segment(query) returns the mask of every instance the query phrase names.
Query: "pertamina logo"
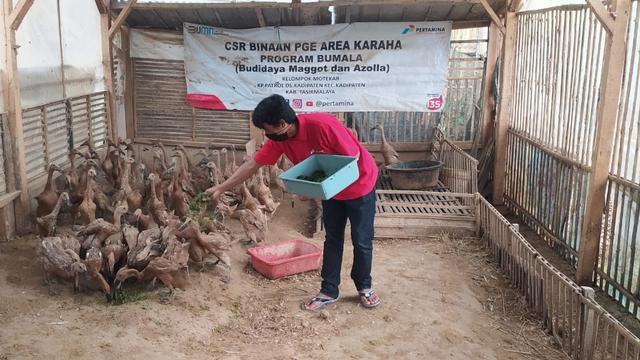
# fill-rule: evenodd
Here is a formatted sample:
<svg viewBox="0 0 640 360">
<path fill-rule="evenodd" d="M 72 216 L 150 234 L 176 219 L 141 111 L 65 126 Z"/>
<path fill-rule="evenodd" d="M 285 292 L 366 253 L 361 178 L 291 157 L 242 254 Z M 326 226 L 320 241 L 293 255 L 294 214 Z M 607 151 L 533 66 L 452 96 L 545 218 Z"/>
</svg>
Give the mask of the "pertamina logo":
<svg viewBox="0 0 640 360">
<path fill-rule="evenodd" d="M 437 34 L 442 33 L 446 31 L 445 27 L 441 26 L 428 26 L 418 27 L 412 24 L 408 24 L 402 31 L 401 34 L 404 35 L 411 33 L 424 34 Z"/>
</svg>

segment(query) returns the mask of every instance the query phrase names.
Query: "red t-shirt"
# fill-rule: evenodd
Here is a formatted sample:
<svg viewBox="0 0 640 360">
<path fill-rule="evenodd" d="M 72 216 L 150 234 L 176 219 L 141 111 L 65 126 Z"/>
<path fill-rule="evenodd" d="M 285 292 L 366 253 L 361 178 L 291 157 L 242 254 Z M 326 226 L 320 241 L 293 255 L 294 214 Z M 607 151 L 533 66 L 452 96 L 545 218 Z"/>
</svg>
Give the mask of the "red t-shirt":
<svg viewBox="0 0 640 360">
<path fill-rule="evenodd" d="M 278 142 L 267 139 L 264 145 L 254 156 L 254 161 L 261 165 L 274 165 L 283 153 L 293 164 L 298 164 L 315 153 L 333 155 L 359 156 L 358 165 L 360 178 L 332 198 L 338 200 L 350 200 L 364 196 L 374 189 L 378 174 L 378 168 L 372 156 L 355 137 L 353 133 L 332 115 L 325 113 L 298 114 L 298 132 L 294 137 L 282 142 Z"/>
</svg>

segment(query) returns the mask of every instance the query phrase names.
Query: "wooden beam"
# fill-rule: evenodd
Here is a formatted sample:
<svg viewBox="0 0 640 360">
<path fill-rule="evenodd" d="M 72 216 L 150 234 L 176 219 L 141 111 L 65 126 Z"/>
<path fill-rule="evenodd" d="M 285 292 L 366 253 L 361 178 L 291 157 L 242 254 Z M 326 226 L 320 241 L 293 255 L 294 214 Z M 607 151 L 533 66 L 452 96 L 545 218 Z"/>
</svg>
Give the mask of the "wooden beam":
<svg viewBox="0 0 640 360">
<path fill-rule="evenodd" d="M 454 21 L 452 27 L 452 29 L 461 29 L 474 28 L 485 27 L 489 26 L 492 22 L 484 20 L 464 20 L 460 21 Z"/>
<path fill-rule="evenodd" d="M 125 119 L 126 137 L 132 139 L 135 137 L 134 106 L 134 100 L 133 96 L 134 92 L 133 85 L 134 85 L 133 78 L 133 62 L 130 55 L 130 32 L 128 27 L 124 26 L 122 28 L 121 43 L 123 50 L 120 60 L 124 70 L 124 97 Z"/>
<path fill-rule="evenodd" d="M 480 0 L 480 2 L 487 13 L 490 17 L 492 21 L 500 31 L 504 36 L 505 34 L 505 29 L 502 23 L 502 22 L 495 12 L 491 6 L 487 1 L 488 0 Z"/>
<path fill-rule="evenodd" d="M 493 135 L 494 115 L 493 111 L 495 107 L 496 98 L 495 97 L 494 79 L 499 53 L 500 55 L 500 44 L 502 44 L 502 37 L 495 23 L 490 24 L 488 34 L 487 55 L 486 60 L 482 94 L 483 107 L 483 111 L 481 127 L 482 138 L 481 143 L 481 147 L 485 147 L 489 142 Z"/>
<path fill-rule="evenodd" d="M 258 22 L 260 27 L 265 27 L 266 25 L 266 23 L 262 9 L 258 8 L 256 8 L 255 11 Z"/>
<path fill-rule="evenodd" d="M 8 116 L 8 134 L 7 138 L 12 139 L 10 146 L 10 154 L 14 180 L 6 183 L 12 187 L 7 190 L 11 191 L 20 190 L 20 201 L 15 203 L 14 207 L 16 223 L 19 234 L 23 234 L 29 231 L 31 224 L 29 217 L 31 205 L 29 195 L 28 180 L 26 172 L 25 147 L 24 143 L 22 111 L 19 76 L 17 65 L 17 50 L 15 34 L 15 29 L 11 24 L 20 17 L 17 26 L 28 9 L 25 1 L 20 1 L 16 10 L 23 16 L 18 16 L 13 12 L 11 1 L 3 1 L 3 29 L 5 37 L 5 75 L 3 79 L 4 101 Z"/>
<path fill-rule="evenodd" d="M 100 14 L 104 14 L 108 13 L 110 5 L 110 1 L 108 0 L 95 0 L 96 5 L 97 9 Z"/>
<path fill-rule="evenodd" d="M 8 21 L 7 21 L 11 29 L 16 30 L 18 29 L 21 23 L 34 2 L 34 0 L 20 0 L 16 5 L 14 9 L 11 12 Z M 9 1 L 11 0 L 4 0 Z"/>
<path fill-rule="evenodd" d="M 408 5 L 406 6 L 427 4 L 431 5 L 474 4 L 480 4 L 480 0 L 334 0 L 330 1 L 321 1 L 306 3 L 294 4 L 287 2 L 255 2 L 251 1 L 243 2 L 234 2 L 216 3 L 212 2 L 206 3 L 199 2 L 185 3 L 180 3 L 176 2 L 172 3 L 144 2 L 135 4 L 133 8 L 148 9 L 211 9 L 234 8 L 290 8 L 293 6 L 297 6 L 305 8 L 313 8 L 335 6 L 347 6 L 354 5 L 358 6 L 375 5 Z M 116 9 L 122 7 L 120 4 Z"/>
<path fill-rule="evenodd" d="M 123 24 L 132 9 L 132 8 L 137 2 L 137 0 L 129 0 L 112 25 L 108 32 L 109 39 L 113 38 L 114 35 L 116 31 L 119 31 L 120 26 Z"/>
<path fill-rule="evenodd" d="M 3 208 L 9 204 L 15 199 L 19 197 L 21 192 L 22 191 L 18 190 L 0 196 L 0 208 Z"/>
<path fill-rule="evenodd" d="M 615 19 L 612 17 L 610 12 L 600 0 L 585 0 L 593 12 L 596 17 L 600 22 L 608 33 L 611 34 L 615 26 Z"/>
<path fill-rule="evenodd" d="M 501 96 L 496 123 L 495 135 L 495 153 L 493 187 L 493 201 L 494 205 L 501 205 L 503 202 L 503 197 L 505 185 L 505 175 L 507 144 L 507 132 L 512 112 L 513 92 L 515 69 L 515 51 L 518 19 L 515 12 L 510 12 L 506 14 L 506 25 L 502 51 L 500 92 Z"/>
<path fill-rule="evenodd" d="M 114 84 L 112 68 L 112 53 L 111 46 L 112 42 L 109 33 L 109 13 L 101 14 L 100 15 L 102 59 L 106 96 L 107 96 L 106 103 L 109 120 L 108 125 L 110 138 L 114 141 L 118 138 L 117 124 Z"/>
<path fill-rule="evenodd" d="M 627 30 L 629 22 L 630 0 L 618 0 L 617 9 L 618 16 L 614 24 L 613 31 L 606 37 L 603 70 L 599 96 L 599 103 L 596 124 L 595 136 L 592 155 L 592 170 L 588 181 L 587 200 L 585 207 L 584 222 L 581 231 L 576 279 L 579 284 L 584 285 L 591 283 L 598 255 L 603 213 L 606 205 L 606 189 L 616 124 L 621 96 L 621 90 L 625 66 L 626 52 Z"/>
</svg>

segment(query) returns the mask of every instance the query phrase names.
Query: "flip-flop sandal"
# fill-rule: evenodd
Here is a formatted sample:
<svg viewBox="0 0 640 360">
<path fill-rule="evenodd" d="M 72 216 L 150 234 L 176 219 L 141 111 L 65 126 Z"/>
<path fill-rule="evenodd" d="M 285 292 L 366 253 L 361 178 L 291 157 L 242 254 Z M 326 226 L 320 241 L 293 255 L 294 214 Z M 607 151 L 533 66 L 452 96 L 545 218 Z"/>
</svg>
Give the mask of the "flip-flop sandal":
<svg viewBox="0 0 640 360">
<path fill-rule="evenodd" d="M 328 298 L 317 296 L 314 297 L 305 302 L 300 304 L 300 308 L 303 310 L 312 311 L 318 310 L 326 305 L 332 304 L 338 301 L 339 297 L 337 298 Z M 316 302 L 320 304 L 315 308 L 311 308 L 308 306 Z"/>
<path fill-rule="evenodd" d="M 373 308 L 381 304 L 381 299 L 375 294 L 374 290 L 368 290 L 370 291 L 363 292 L 359 292 L 361 305 L 366 308 Z M 371 302 L 372 298 L 377 299 L 373 302 Z"/>
</svg>

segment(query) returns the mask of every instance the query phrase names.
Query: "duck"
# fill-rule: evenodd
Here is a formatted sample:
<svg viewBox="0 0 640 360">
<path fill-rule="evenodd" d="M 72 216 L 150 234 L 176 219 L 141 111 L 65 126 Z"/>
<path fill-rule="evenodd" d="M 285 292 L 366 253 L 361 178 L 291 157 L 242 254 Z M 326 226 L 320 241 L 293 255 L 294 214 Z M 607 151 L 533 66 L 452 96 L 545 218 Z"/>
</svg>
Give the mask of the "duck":
<svg viewBox="0 0 640 360">
<path fill-rule="evenodd" d="M 59 195 L 57 194 L 55 186 L 53 182 L 53 175 L 56 171 L 61 172 L 61 169 L 55 164 L 50 164 L 48 170 L 47 181 L 44 190 L 35 198 L 38 204 L 36 213 L 38 217 L 44 216 L 52 212 L 52 211 L 58 202 Z"/>
<path fill-rule="evenodd" d="M 148 209 L 151 216 L 154 222 L 160 226 L 166 226 L 168 217 L 167 209 L 163 201 L 159 200 L 157 196 L 157 184 L 160 184 L 160 178 L 154 173 L 149 174 L 150 187 L 150 197 L 147 204 Z"/>
<path fill-rule="evenodd" d="M 233 217 L 238 218 L 250 243 L 258 243 L 263 242 L 266 238 L 266 234 L 268 230 L 268 224 L 267 226 L 268 219 L 262 209 L 265 208 L 250 194 L 244 182 L 242 186 L 244 197 L 244 209 L 237 210 L 233 213 Z"/>
<path fill-rule="evenodd" d="M 253 193 L 260 203 L 264 206 L 266 211 L 270 214 L 273 215 L 280 203 L 274 202 L 273 196 L 268 186 L 264 182 L 263 170 L 261 167 L 257 172 L 257 178 L 254 184 L 253 189 Z"/>
<path fill-rule="evenodd" d="M 48 214 L 36 218 L 38 233 L 41 237 L 50 237 L 54 236 L 56 232 L 56 228 L 58 217 L 60 211 L 63 203 L 65 203 L 70 206 L 69 196 L 67 192 L 63 192 L 59 197 L 52 211 Z"/>
<path fill-rule="evenodd" d="M 95 220 L 89 224 L 83 227 L 78 231 L 77 236 L 81 236 L 86 237 L 82 247 L 86 249 L 92 246 L 97 246 L 101 247 L 109 236 L 119 233 L 122 227 L 121 218 L 128 210 L 127 204 L 123 204 L 116 207 L 114 211 L 114 216 L 113 223 L 110 223 L 101 218 Z M 93 239 L 88 235 L 94 235 Z"/>
<path fill-rule="evenodd" d="M 154 257 L 149 262 L 144 269 L 140 271 L 134 268 L 124 267 L 119 270 L 116 274 L 114 285 L 115 292 L 113 298 L 121 288 L 122 284 L 129 278 L 134 278 L 140 281 L 149 281 L 157 278 L 171 291 L 169 296 L 173 296 L 175 288 L 185 289 L 188 282 L 186 275 L 182 270 L 182 267 L 177 263 L 164 257 Z"/>
<path fill-rule="evenodd" d="M 147 229 L 151 228 L 152 224 L 154 223 L 151 215 L 144 214 L 142 209 L 139 208 L 134 211 L 134 213 L 129 215 L 127 219 L 127 223 L 135 227 L 141 231 L 147 230 Z"/>
<path fill-rule="evenodd" d="M 183 179 L 177 170 L 174 174 L 172 189 L 171 198 L 171 203 L 173 207 L 174 214 L 180 217 L 188 216 L 189 212 L 189 201 L 181 185 Z"/>
<path fill-rule="evenodd" d="M 221 165 L 221 154 L 220 150 L 214 149 L 216 150 L 212 150 L 212 157 L 215 157 L 215 166 L 216 164 L 215 176 L 219 184 L 223 183 L 225 180 Z"/>
<path fill-rule="evenodd" d="M 380 151 L 382 154 L 385 166 L 401 162 L 400 161 L 399 155 L 397 152 L 386 140 L 385 133 L 382 125 L 378 124 L 371 129 L 372 131 L 379 130 L 381 133 L 381 144 Z"/>
<path fill-rule="evenodd" d="M 48 285 L 52 276 L 66 280 L 74 280 L 74 288 L 77 292 L 79 288 L 79 279 L 81 275 L 87 272 L 86 266 L 81 260 L 78 254 L 71 249 L 65 247 L 61 238 L 57 237 L 46 237 L 41 239 L 37 251 L 39 260 L 42 266 L 45 278 L 45 281 Z"/>
<path fill-rule="evenodd" d="M 222 148 L 220 151 L 220 155 L 224 156 L 224 162 L 225 164 L 223 174 L 224 180 L 228 179 L 233 175 L 232 164 L 229 163 L 229 159 L 228 152 L 226 148 Z"/>
<path fill-rule="evenodd" d="M 217 257 L 220 262 L 228 268 L 231 268 L 231 261 L 227 251 L 230 250 L 230 242 L 226 234 L 220 233 L 206 234 L 202 234 L 197 223 L 188 218 L 185 223 L 177 233 L 177 237 L 187 240 L 191 245 L 191 247 L 203 249 Z M 196 255 L 195 262 L 202 262 L 202 258 L 198 258 L 202 253 Z"/>
<path fill-rule="evenodd" d="M 129 209 L 134 210 L 141 208 L 143 200 L 143 198 L 139 191 L 131 186 L 130 180 L 131 174 L 131 166 L 135 161 L 132 157 L 128 157 L 123 160 L 124 164 L 120 189 L 116 198 L 120 201 L 126 201 L 128 205 Z"/>
<path fill-rule="evenodd" d="M 82 201 L 75 211 L 74 221 L 78 219 L 80 225 L 86 225 L 96 220 L 95 219 L 96 205 L 93 199 L 94 197 L 94 182 L 96 175 L 96 171 L 92 168 L 87 171 L 88 178 L 88 182 L 82 197 Z"/>
<path fill-rule="evenodd" d="M 102 291 L 105 295 L 110 296 L 111 290 L 109 284 L 104 277 L 101 272 L 103 268 L 103 255 L 101 250 L 97 247 L 93 247 L 87 250 L 86 256 L 83 262 L 87 270 L 87 274 L 96 282 Z"/>
<path fill-rule="evenodd" d="M 127 249 L 126 245 L 121 242 L 122 236 L 118 236 L 116 237 L 110 237 L 106 240 L 104 245 L 101 249 L 102 254 L 104 259 L 103 268 L 103 273 L 108 275 L 107 276 L 112 279 L 115 274 L 114 271 L 115 267 L 120 261 L 127 253 Z"/>
</svg>

